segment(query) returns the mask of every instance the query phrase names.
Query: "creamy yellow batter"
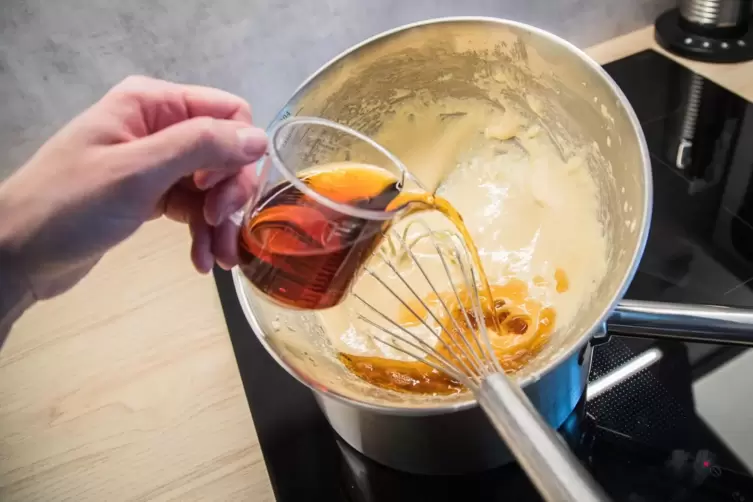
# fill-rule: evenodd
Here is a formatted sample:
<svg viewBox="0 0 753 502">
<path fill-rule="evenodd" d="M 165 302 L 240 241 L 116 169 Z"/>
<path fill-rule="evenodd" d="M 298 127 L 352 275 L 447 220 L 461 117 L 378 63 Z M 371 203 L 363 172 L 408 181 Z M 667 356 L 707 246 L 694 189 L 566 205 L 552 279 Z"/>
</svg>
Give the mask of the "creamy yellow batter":
<svg viewBox="0 0 753 502">
<path fill-rule="evenodd" d="M 566 326 L 593 292 L 605 273 L 607 252 L 604 230 L 598 219 L 598 195 L 596 185 L 581 157 L 564 158 L 535 117 L 527 117 L 482 103 L 454 100 L 436 104 L 417 102 L 408 104 L 383 126 L 383 132 L 374 138 L 398 156 L 426 188 L 447 199 L 461 214 L 481 255 L 484 269 L 491 284 L 503 285 L 515 279 L 527 283 L 530 298 L 556 311 L 556 330 Z M 400 352 L 375 342 L 370 335 L 373 328 L 357 320 L 357 314 L 365 309 L 361 303 L 350 299 L 341 306 L 320 314 L 323 326 L 336 349 L 346 353 L 406 360 Z M 385 313 L 394 317 L 400 308 L 393 297 L 371 278 L 366 276 L 356 284 L 355 291 Z M 435 231 L 452 230 L 452 225 L 439 213 L 419 213 L 397 224 L 398 231 L 418 218 Z M 432 277 L 442 280 L 446 276 L 439 260 L 431 257 L 433 249 L 427 239 L 413 249 L 425 259 L 426 269 Z M 416 269 L 408 264 L 401 273 L 423 295 L 430 291 Z M 381 263 L 373 262 L 369 265 L 388 281 L 394 289 L 406 297 L 411 296 Z M 430 342 L 430 332 L 420 326 L 409 328 Z M 409 239 L 425 231 L 414 223 L 407 232 Z"/>
</svg>

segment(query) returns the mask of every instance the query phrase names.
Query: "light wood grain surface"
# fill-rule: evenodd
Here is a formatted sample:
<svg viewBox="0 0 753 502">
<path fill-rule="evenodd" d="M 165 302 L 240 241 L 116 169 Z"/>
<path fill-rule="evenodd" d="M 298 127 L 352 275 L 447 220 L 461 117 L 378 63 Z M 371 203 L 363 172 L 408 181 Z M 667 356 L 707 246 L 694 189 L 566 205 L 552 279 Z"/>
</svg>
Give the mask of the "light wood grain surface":
<svg viewBox="0 0 753 502">
<path fill-rule="evenodd" d="M 188 257 L 189 241 L 186 227 L 164 220 L 148 224 L 126 242 L 111 252 L 80 285 L 57 299 L 37 305 L 17 323 L 0 355 L 0 500 L 92 500 L 274 500 L 212 278 L 193 272 Z"/>
<path fill-rule="evenodd" d="M 188 260 L 189 239 L 185 228 L 167 221 L 149 223 L 127 241 L 111 252 L 79 286 L 59 298 L 36 306 L 17 323 L 0 355 L 0 501 L 202 500 L 274 500 L 212 277 L 197 276 Z M 682 62 L 694 70 L 753 100 L 753 64 L 717 65 Z M 597 61 L 605 63 L 654 46 L 653 28 L 646 28 L 588 50 Z"/>
</svg>

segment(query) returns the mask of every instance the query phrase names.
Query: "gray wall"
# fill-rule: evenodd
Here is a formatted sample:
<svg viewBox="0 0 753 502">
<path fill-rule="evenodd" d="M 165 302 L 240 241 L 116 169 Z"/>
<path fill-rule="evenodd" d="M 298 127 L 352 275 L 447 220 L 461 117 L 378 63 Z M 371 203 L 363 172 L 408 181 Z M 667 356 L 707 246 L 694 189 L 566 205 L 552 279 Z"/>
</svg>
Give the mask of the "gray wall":
<svg viewBox="0 0 753 502">
<path fill-rule="evenodd" d="M 220 87 L 247 98 L 253 104 L 257 121 L 265 126 L 295 88 L 309 74 L 340 51 L 365 38 L 395 26 L 432 17 L 456 15 L 484 15 L 514 19 L 548 29 L 584 47 L 649 24 L 663 10 L 676 3 L 672 0 L 222 0 L 0 0 L 0 180 L 26 159 L 51 133 L 126 75 L 136 73 Z"/>
</svg>

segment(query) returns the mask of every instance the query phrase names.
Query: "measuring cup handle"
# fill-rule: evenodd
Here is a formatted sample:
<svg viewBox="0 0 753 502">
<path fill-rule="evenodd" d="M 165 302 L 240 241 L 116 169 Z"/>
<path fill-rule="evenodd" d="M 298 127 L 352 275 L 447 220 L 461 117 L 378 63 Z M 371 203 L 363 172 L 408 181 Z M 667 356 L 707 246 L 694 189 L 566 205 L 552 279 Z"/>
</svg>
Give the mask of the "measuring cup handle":
<svg viewBox="0 0 753 502">
<path fill-rule="evenodd" d="M 753 346 L 753 309 L 746 309 L 720 306 L 698 305 L 628 300 L 622 300 L 606 322 L 609 331 L 632 337 L 667 339 L 690 342 L 732 345 Z"/>
</svg>

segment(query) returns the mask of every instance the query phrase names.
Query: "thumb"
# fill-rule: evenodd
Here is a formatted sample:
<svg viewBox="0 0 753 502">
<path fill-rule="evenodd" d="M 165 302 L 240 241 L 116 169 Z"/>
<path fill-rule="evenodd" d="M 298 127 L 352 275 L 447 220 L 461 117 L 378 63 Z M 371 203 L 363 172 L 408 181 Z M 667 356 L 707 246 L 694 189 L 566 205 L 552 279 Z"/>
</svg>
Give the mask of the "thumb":
<svg viewBox="0 0 753 502">
<path fill-rule="evenodd" d="M 259 159 L 266 152 L 267 138 L 263 130 L 238 121 L 216 119 L 208 117 L 197 117 L 177 123 L 151 135 L 127 144 L 137 159 L 142 159 L 146 161 L 130 163 L 138 170 L 153 170 L 152 174 L 161 182 L 168 186 L 202 168 L 220 169 L 226 167 L 230 169 L 236 169 Z"/>
</svg>

